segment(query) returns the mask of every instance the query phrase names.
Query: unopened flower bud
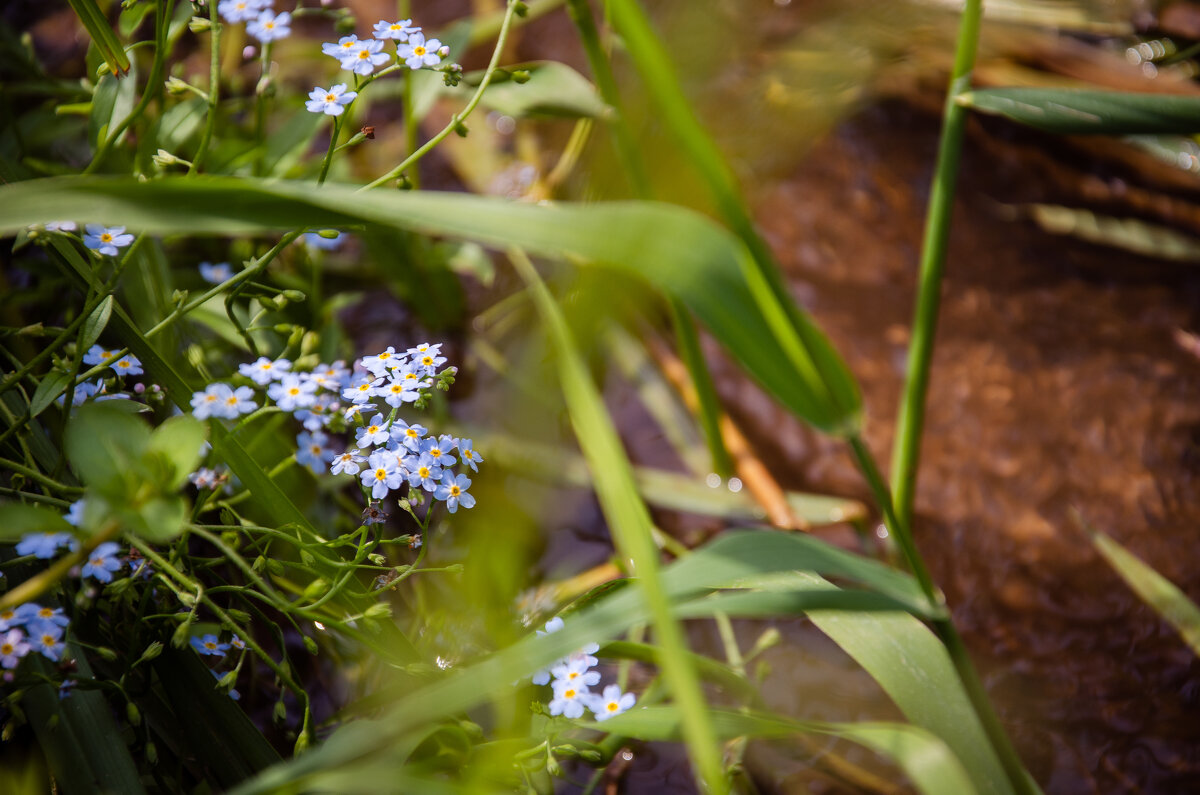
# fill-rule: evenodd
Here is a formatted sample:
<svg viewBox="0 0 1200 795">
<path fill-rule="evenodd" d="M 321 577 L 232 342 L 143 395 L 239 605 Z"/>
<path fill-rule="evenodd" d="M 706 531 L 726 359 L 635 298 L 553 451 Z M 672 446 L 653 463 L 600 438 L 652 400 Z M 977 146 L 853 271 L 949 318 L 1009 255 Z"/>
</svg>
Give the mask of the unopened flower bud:
<svg viewBox="0 0 1200 795">
<path fill-rule="evenodd" d="M 371 125 L 365 125 L 360 131 L 363 136 L 367 139 L 373 140 L 375 136 L 375 127 Z"/>
<path fill-rule="evenodd" d="M 347 14 L 338 19 L 335 23 L 335 31 L 340 34 L 344 35 L 352 33 L 357 29 L 357 20 L 353 15 Z"/>
<path fill-rule="evenodd" d="M 448 57 L 450 51 L 449 47 L 444 45 L 437 50 L 437 54 L 442 58 Z"/>
<path fill-rule="evenodd" d="M 306 650 L 311 654 L 316 656 L 319 652 L 319 648 L 316 642 L 313 638 L 307 636 L 303 636 L 303 640 Z"/>
<path fill-rule="evenodd" d="M 110 662 L 115 661 L 118 657 L 116 651 L 107 647 L 96 647 L 95 650 L 101 657 Z"/>
<path fill-rule="evenodd" d="M 176 77 L 172 76 L 166 80 L 165 85 L 167 92 L 172 95 L 180 95 L 188 91 L 189 87 L 188 83 Z"/>
<path fill-rule="evenodd" d="M 131 726 L 135 727 L 141 725 L 141 715 L 136 705 L 131 702 L 127 702 L 126 707 L 127 718 Z"/>
<path fill-rule="evenodd" d="M 156 765 L 158 759 L 156 745 L 152 742 L 147 742 L 144 747 L 144 754 L 147 761 L 151 766 Z"/>
<path fill-rule="evenodd" d="M 154 641 L 145 649 L 138 662 L 147 662 L 156 659 L 161 653 L 163 649 L 163 643 L 156 641 Z"/>
<path fill-rule="evenodd" d="M 207 17 L 197 16 L 193 16 L 188 23 L 189 30 L 194 33 L 200 33 L 210 30 L 212 27 L 211 21 Z"/>
<path fill-rule="evenodd" d="M 253 45 L 246 45 L 242 51 L 243 60 L 251 60 L 255 58 L 257 54 L 257 48 Z"/>
<path fill-rule="evenodd" d="M 285 296 L 289 301 L 299 303 L 305 301 L 307 297 L 305 293 L 299 290 L 291 289 L 287 289 L 282 292 L 281 295 Z"/>
<path fill-rule="evenodd" d="M 514 3 L 514 12 L 517 16 L 524 17 L 528 14 L 528 8 L 527 4 L 518 0 L 519 1 Z"/>
<path fill-rule="evenodd" d="M 287 714 L 286 706 L 282 700 L 275 702 L 273 710 L 273 717 L 276 722 L 282 722 L 286 720 Z"/>
<path fill-rule="evenodd" d="M 523 84 L 528 82 L 531 77 L 531 73 L 525 69 L 518 69 L 520 70 L 515 70 L 511 73 L 511 77 L 514 82 L 518 84 Z"/>
<path fill-rule="evenodd" d="M 375 603 L 368 607 L 364 614 L 364 617 L 378 619 L 387 618 L 391 617 L 392 613 L 391 605 L 384 603 Z"/>
<path fill-rule="evenodd" d="M 151 160 L 158 166 L 163 167 L 174 165 L 180 162 L 180 159 L 165 150 L 160 148 Z"/>
</svg>

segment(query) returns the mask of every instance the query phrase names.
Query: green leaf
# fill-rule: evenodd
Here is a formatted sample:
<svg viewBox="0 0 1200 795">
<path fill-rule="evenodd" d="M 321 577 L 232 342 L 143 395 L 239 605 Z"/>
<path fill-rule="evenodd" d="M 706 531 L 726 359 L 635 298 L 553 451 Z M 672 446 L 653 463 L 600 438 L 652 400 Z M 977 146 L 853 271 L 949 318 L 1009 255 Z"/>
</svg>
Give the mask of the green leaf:
<svg viewBox="0 0 1200 795">
<path fill-rule="evenodd" d="M 84 483 L 117 500 L 128 499 L 127 488 L 131 483 L 130 476 L 144 474 L 142 458 L 150 439 L 150 430 L 147 424 L 135 416 L 108 405 L 111 401 L 83 405 L 77 410 L 68 426 L 66 437 L 67 456 L 74 470 Z"/>
<path fill-rule="evenodd" d="M 148 453 L 160 455 L 170 466 L 170 474 L 165 488 L 171 492 L 179 489 L 186 481 L 189 474 L 195 469 L 201 458 L 206 432 L 205 425 L 191 416 L 183 415 L 169 418 L 152 433 L 147 449 Z"/>
<path fill-rule="evenodd" d="M 1133 93 L 1057 88 L 996 88 L 971 91 L 961 96 L 958 101 L 981 112 L 1003 116 L 1020 123 L 1053 133 L 1078 134 L 1194 133 L 1200 131 L 1200 97 L 1144 93 Z"/>
<path fill-rule="evenodd" d="M 847 724 L 794 721 L 777 715 L 711 711 L 711 717 L 722 738 L 727 740 L 739 737 L 785 737 L 797 734 L 833 736 L 863 745 L 888 757 L 900 766 L 922 793 L 929 795 L 968 795 L 977 791 L 960 762 L 942 740 L 927 731 L 911 725 L 891 723 L 861 723 Z M 667 741 L 678 739 L 680 718 L 673 706 L 660 707 L 634 708 L 628 712 L 592 726 L 597 729 L 649 741 Z"/>
<path fill-rule="evenodd" d="M 491 83 L 483 95 L 481 103 L 503 114 L 518 118 L 533 117 L 600 118 L 610 110 L 599 97 L 594 86 L 584 77 L 566 64 L 549 61 L 511 66 L 510 70 L 527 70 L 530 74 L 527 82 L 519 83 L 514 80 Z M 472 77 L 481 78 L 482 74 L 465 76 L 463 94 L 473 91 L 469 86 Z"/>
<path fill-rule="evenodd" d="M 982 794 L 1009 795 L 1012 791 L 1007 776 L 978 719 L 944 646 L 924 623 L 909 615 L 835 611 L 814 611 L 808 616 L 818 628 L 832 639 L 874 678 L 911 722 L 942 739 L 962 762 L 977 790 Z M 809 587 L 820 589 L 829 585 L 816 576 L 808 575 Z"/>
<path fill-rule="evenodd" d="M 158 543 L 166 542 L 178 537 L 185 527 L 188 511 L 187 501 L 181 496 L 165 496 L 150 499 L 137 508 L 130 507 L 116 510 L 125 531 L 151 542 Z"/>
<path fill-rule="evenodd" d="M 89 117 L 89 137 L 95 147 L 99 147 L 103 141 L 128 115 L 135 105 L 136 81 L 132 75 L 122 78 L 118 78 L 111 74 L 106 74 L 99 80 L 93 95 L 92 111 Z"/>
<path fill-rule="evenodd" d="M 80 355 L 85 352 L 96 343 L 109 322 L 114 300 L 112 295 L 108 295 L 100 302 L 85 320 L 78 345 Z"/>
<path fill-rule="evenodd" d="M 845 434 L 857 426 L 860 403 L 852 377 L 828 341 L 795 304 L 779 302 L 743 245 L 726 230 L 690 210 L 654 202 L 626 202 L 537 206 L 458 194 L 423 192 L 359 192 L 332 184 L 314 192 L 309 184 L 242 179 L 169 177 L 142 183 L 128 178 L 66 177 L 22 182 L 0 187 L 0 229 L 9 232 L 71 214 L 81 218 L 95 217 L 97 205 L 132 228 L 153 234 L 245 234 L 304 226 L 341 227 L 366 222 L 465 239 L 500 248 L 518 246 L 530 252 L 613 268 L 624 275 L 643 279 L 683 302 L 763 387 L 801 418 L 826 431 Z"/>
<path fill-rule="evenodd" d="M 47 373 L 38 385 L 29 403 L 30 418 L 39 416 L 54 400 L 66 390 L 71 379 L 69 374 L 55 370 Z"/>
<path fill-rule="evenodd" d="M 1092 542 L 1096 548 L 1133 591 L 1175 629 L 1195 654 L 1200 655 L 1200 609 L 1176 586 L 1104 533 L 1087 526 Z"/>
<path fill-rule="evenodd" d="M 111 28 L 107 19 L 94 0 L 67 0 L 84 26 L 96 47 L 108 65 L 111 73 L 120 74 L 130 70 L 130 63 L 124 49 Z"/>
<path fill-rule="evenodd" d="M 60 512 L 44 507 L 14 502 L 0 503 L 0 541 L 13 542 L 30 533 L 50 533 L 73 532 L 73 528 L 67 523 Z"/>
</svg>

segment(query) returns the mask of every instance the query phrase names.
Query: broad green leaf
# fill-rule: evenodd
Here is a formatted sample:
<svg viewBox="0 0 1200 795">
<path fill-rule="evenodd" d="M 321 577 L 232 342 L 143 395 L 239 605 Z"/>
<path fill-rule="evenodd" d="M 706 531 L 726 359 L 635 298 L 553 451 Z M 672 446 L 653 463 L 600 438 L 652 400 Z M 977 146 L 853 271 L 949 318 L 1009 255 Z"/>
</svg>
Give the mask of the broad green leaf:
<svg viewBox="0 0 1200 795">
<path fill-rule="evenodd" d="M 31 418 L 39 416 L 50 404 L 66 390 L 71 380 L 69 374 L 54 370 L 47 373 L 40 382 L 30 401 L 29 409 Z"/>
<path fill-rule="evenodd" d="M 66 449 L 68 458 L 75 472 L 85 484 L 119 500 L 128 496 L 125 492 L 131 475 L 144 473 L 142 458 L 150 439 L 150 429 L 143 420 L 109 405 L 109 402 L 86 404 L 75 412 L 66 432 Z"/>
<path fill-rule="evenodd" d="M 796 306 L 779 302 L 742 244 L 728 232 L 695 212 L 660 203 L 638 202 L 537 206 L 458 194 L 423 192 L 360 192 L 330 184 L 315 192 L 308 184 L 214 177 L 189 179 L 172 177 L 142 183 L 132 179 L 94 177 L 33 180 L 0 187 L 0 229 L 7 232 L 68 215 L 95 219 L 97 205 L 132 228 L 155 234 L 245 234 L 304 226 L 341 227 L 367 222 L 470 240 L 498 248 L 517 246 L 533 253 L 604 266 L 646 281 L 683 302 L 758 382 L 797 415 L 825 431 L 848 432 L 858 421 L 859 401 L 853 379 L 828 341 Z"/>
<path fill-rule="evenodd" d="M 1200 655 L 1200 609 L 1176 586 L 1104 533 L 1088 527 L 1091 539 L 1096 548 L 1133 591 L 1175 629 L 1195 654 Z"/>
<path fill-rule="evenodd" d="M 794 721 L 780 716 L 765 714 L 712 711 L 711 715 L 721 737 L 726 740 L 741 737 L 784 737 L 800 734 L 833 736 L 863 745 L 891 759 L 905 772 L 922 793 L 929 795 L 969 795 L 977 791 L 960 762 L 942 740 L 919 727 L 893 723 L 856 723 L 848 724 Z M 597 729 L 648 741 L 668 741 L 677 739 L 679 732 L 679 718 L 676 710 L 669 706 L 640 708 L 635 707 L 628 712 L 592 726 Z"/>
<path fill-rule="evenodd" d="M 94 146 L 99 147 L 102 142 L 130 113 L 136 102 L 136 80 L 132 74 L 120 79 L 111 74 L 105 74 L 99 81 L 93 95 L 92 110 L 89 119 L 89 136 Z M 107 217 L 98 219 L 93 216 L 93 220 L 108 221 Z"/>
<path fill-rule="evenodd" d="M 1131 93 L 1061 88 L 996 88 L 975 90 L 960 96 L 960 102 L 978 111 L 1004 116 L 1014 121 L 1050 132 L 1064 134 L 1082 134 L 1191 133 L 1200 132 L 1200 97 L 1149 93 Z"/>
<path fill-rule="evenodd" d="M 174 539 L 183 531 L 187 517 L 188 507 L 186 500 L 179 496 L 164 496 L 150 499 L 138 507 L 120 507 L 115 511 L 121 520 L 124 531 L 155 543 L 162 543 Z"/>
<path fill-rule="evenodd" d="M 29 688 L 21 701 L 56 781 L 64 795 L 90 795 L 94 793 L 118 793 L 134 795 L 145 792 L 122 731 L 113 717 L 112 710 L 102 691 L 80 687 L 67 698 L 61 698 L 56 687 L 48 683 L 41 683 Z M 95 679 L 84 650 L 72 642 L 68 642 L 68 656 L 75 661 L 77 670 L 71 678 L 86 681 Z M 61 676 L 55 664 L 40 655 L 31 654 L 22 663 L 50 681 Z"/>
<path fill-rule="evenodd" d="M 24 535 L 34 533 L 51 533 L 72 532 L 73 528 L 67 523 L 60 512 L 50 508 L 15 502 L 0 503 L 0 541 L 12 542 L 18 540 Z"/>
<path fill-rule="evenodd" d="M 216 679 L 190 648 L 179 650 L 167 646 L 153 664 L 166 701 L 174 715 L 170 728 L 181 736 L 189 752 L 223 790 L 228 788 L 277 762 L 279 756 L 238 705 L 226 694 L 216 689 Z"/>
<path fill-rule="evenodd" d="M 78 346 L 81 354 L 86 352 L 92 345 L 96 343 L 107 325 L 112 312 L 113 302 L 113 295 L 107 295 L 94 309 L 85 320 Z"/>
<path fill-rule="evenodd" d="M 170 479 L 165 486 L 168 491 L 175 491 L 183 485 L 200 460 L 206 433 L 204 424 L 190 416 L 184 415 L 169 418 L 152 433 L 147 449 L 149 453 L 160 455 L 170 466 Z"/>
<path fill-rule="evenodd" d="M 548 61 L 513 66 L 509 69 L 527 70 L 530 74 L 527 82 L 519 83 L 514 80 L 491 83 L 484 93 L 480 102 L 496 111 L 516 118 L 535 117 L 599 118 L 608 112 L 607 106 L 600 100 L 593 85 L 575 70 L 560 62 Z M 474 90 L 469 84 L 473 75 L 466 75 L 462 88 L 464 94 Z M 478 79 L 483 75 L 474 75 Z"/>
<path fill-rule="evenodd" d="M 911 722 L 943 740 L 960 760 L 978 792 L 1008 795 L 1012 792 L 1007 776 L 978 719 L 944 646 L 924 623 L 909 615 L 835 611 L 814 611 L 808 616 L 818 628 L 832 639 L 874 678 Z M 811 587 L 820 589 L 829 585 L 816 576 L 809 575 Z"/>
</svg>

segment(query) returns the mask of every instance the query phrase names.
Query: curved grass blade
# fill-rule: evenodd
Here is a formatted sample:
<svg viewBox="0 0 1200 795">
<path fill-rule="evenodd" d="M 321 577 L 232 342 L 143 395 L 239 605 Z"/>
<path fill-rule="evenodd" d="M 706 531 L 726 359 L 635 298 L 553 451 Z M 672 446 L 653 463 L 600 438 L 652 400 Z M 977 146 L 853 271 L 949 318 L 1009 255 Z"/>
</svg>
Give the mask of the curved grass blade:
<svg viewBox="0 0 1200 795">
<path fill-rule="evenodd" d="M 114 75 L 120 75 L 130 70 L 130 63 L 124 49 L 109 24 L 107 19 L 94 0 L 67 0 L 71 6 Z"/>
<path fill-rule="evenodd" d="M 808 614 L 814 624 L 832 639 L 874 678 L 913 724 L 930 732 L 944 741 L 961 761 L 978 791 L 983 794 L 1010 795 L 1013 791 L 1005 771 L 972 706 L 944 646 L 926 626 L 912 616 L 897 614 L 879 615 L 859 612 L 819 611 Z M 821 577 L 796 572 L 796 580 L 808 580 L 809 587 L 820 589 L 829 586 Z M 1029 781 L 1034 792 L 1037 786 Z"/>
<path fill-rule="evenodd" d="M 1085 528 L 1097 550 L 1136 594 L 1176 630 L 1194 653 L 1200 656 L 1200 608 L 1185 595 L 1179 588 L 1107 535 L 1085 524 Z"/>
<path fill-rule="evenodd" d="M 795 305 L 770 301 L 764 309 L 763 278 L 746 248 L 728 232 L 695 212 L 665 204 L 645 202 L 534 206 L 459 194 L 424 192 L 358 192 L 331 184 L 315 192 L 310 184 L 226 178 L 165 178 L 142 183 L 130 178 L 66 177 L 22 182 L 0 187 L 0 231 L 12 232 L 73 213 L 80 218 L 94 217 L 98 206 L 130 227 L 154 234 L 245 234 L 301 227 L 343 227 L 371 223 L 470 240 L 500 248 L 515 246 L 541 256 L 562 257 L 611 268 L 648 281 L 666 294 L 681 300 L 762 386 L 799 417 L 830 433 L 848 433 L 858 421 L 859 402 L 853 380 L 830 343 Z M 831 372 L 841 386 L 829 387 L 817 374 Z M 830 400 L 829 389 L 846 399 Z"/>
<path fill-rule="evenodd" d="M 1189 96 L 1102 91 L 1061 88 L 997 88 L 976 90 L 962 95 L 958 101 L 976 111 L 1003 116 L 1019 123 L 1049 132 L 1063 134 L 1133 134 L 1194 133 L 1200 130 L 1200 96 Z"/>
<path fill-rule="evenodd" d="M 797 734 L 813 734 L 837 737 L 865 746 L 891 759 L 906 773 L 924 795 L 970 795 L 977 792 L 961 763 L 943 741 L 929 732 L 911 725 L 892 723 L 856 723 L 850 724 L 794 721 L 780 716 L 758 713 L 739 713 L 713 710 L 710 714 L 722 740 L 743 737 L 785 737 Z M 673 706 L 635 709 L 594 726 L 617 734 L 649 741 L 669 741 L 678 737 L 680 720 Z"/>
</svg>

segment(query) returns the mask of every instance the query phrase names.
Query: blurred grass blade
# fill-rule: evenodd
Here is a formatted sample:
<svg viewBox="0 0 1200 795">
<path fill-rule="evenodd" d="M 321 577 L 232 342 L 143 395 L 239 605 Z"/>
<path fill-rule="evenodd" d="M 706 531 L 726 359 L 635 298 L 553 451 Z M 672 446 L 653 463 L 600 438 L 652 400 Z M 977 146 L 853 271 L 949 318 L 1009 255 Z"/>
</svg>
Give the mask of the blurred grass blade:
<svg viewBox="0 0 1200 795">
<path fill-rule="evenodd" d="M 540 667 L 591 641 L 604 642 L 650 619 L 646 606 L 636 589 L 627 587 L 609 591 L 576 613 L 570 613 L 562 630 L 543 636 L 531 636 L 476 663 L 409 691 L 393 704 L 385 719 L 368 730 L 352 732 L 356 741 L 318 747 L 296 761 L 275 766 L 239 789 L 237 795 L 273 792 L 315 766 L 326 769 L 357 764 L 371 752 L 381 752 L 410 731 L 493 699 L 495 690 L 510 687 Z M 775 594 L 807 589 L 811 606 L 825 607 L 834 600 L 835 587 L 816 578 L 797 579 L 799 570 L 810 570 L 861 581 L 881 581 L 890 594 L 921 593 L 910 576 L 835 548 L 810 536 L 764 531 L 733 531 L 664 568 L 662 580 L 672 604 L 694 616 L 710 616 L 720 609 L 720 601 L 704 599 L 715 588 L 779 587 Z M 927 680 L 921 695 L 930 699 L 933 711 L 944 698 L 954 702 L 952 689 L 945 696 L 937 687 L 942 679 Z M 852 595 L 842 602 L 838 616 L 870 615 L 850 611 L 864 606 L 850 604 L 859 597 Z M 888 637 L 889 643 L 904 647 L 908 641 L 903 637 Z M 911 618 L 911 624 L 931 638 L 921 622 Z M 904 663 L 915 663 L 916 655 L 901 658 Z M 920 677 L 921 671 L 913 669 L 907 676 Z M 804 605 L 793 602 L 788 608 L 804 609 Z M 776 577 L 796 578 L 780 584 Z M 950 685 L 957 683 L 950 671 Z"/>
<path fill-rule="evenodd" d="M 1090 243 L 1121 249 L 1150 258 L 1182 262 L 1200 262 L 1200 239 L 1163 225 L 1150 223 L 1136 218 L 1123 218 L 1096 214 L 1090 210 L 1043 204 L 1017 206 L 1018 211 L 1027 214 L 1042 229 L 1053 234 L 1069 235 Z"/>
<path fill-rule="evenodd" d="M 630 465 L 601 396 L 581 358 L 560 309 L 524 252 L 512 251 L 509 257 L 526 284 L 553 346 L 558 373 L 573 428 L 593 474 L 597 494 L 619 554 L 631 562 L 640 593 L 650 615 L 660 651 L 664 679 L 685 722 L 683 734 L 699 781 L 710 794 L 729 791 L 723 774 L 715 735 L 707 719 L 707 710 L 697 674 L 690 661 L 685 637 L 673 614 L 661 577 L 650 515 L 636 490 Z"/>
<path fill-rule="evenodd" d="M 1086 528 L 1095 547 L 1134 592 L 1176 630 L 1194 653 L 1200 656 L 1200 608 L 1193 602 L 1176 586 L 1107 535 L 1085 524 Z"/>
<path fill-rule="evenodd" d="M 711 715 L 715 726 L 723 740 L 745 737 L 786 737 L 797 734 L 813 734 L 837 737 L 865 746 L 891 759 L 906 773 L 918 790 L 926 795 L 970 795 L 977 792 L 961 763 L 942 740 L 921 728 L 898 723 L 858 723 L 848 724 L 795 721 L 771 714 L 713 711 Z M 596 726 L 619 735 L 650 741 L 668 741 L 678 737 L 680 720 L 676 710 L 670 707 L 635 708 Z"/>
<path fill-rule="evenodd" d="M 832 639 L 874 678 L 911 722 L 942 739 L 962 763 L 980 794 L 1010 795 L 1013 791 L 1005 771 L 970 702 L 944 646 L 924 624 L 911 616 L 899 614 L 878 615 L 858 612 L 821 611 L 808 614 L 814 624 Z M 812 588 L 827 587 L 827 583 L 818 576 L 797 574 L 797 578 L 807 578 Z"/>
<path fill-rule="evenodd" d="M 130 62 L 120 42 L 111 28 L 107 19 L 94 0 L 67 0 L 71 6 L 114 75 L 121 75 L 129 70 Z"/>
<path fill-rule="evenodd" d="M 670 131 L 708 185 L 723 216 L 750 254 L 743 261 L 744 277 L 751 288 L 760 313 L 784 349 L 785 358 L 778 362 L 785 377 L 802 385 L 827 414 L 837 419 L 829 427 L 818 424 L 823 430 L 851 436 L 860 424 L 861 400 L 857 384 L 841 358 L 792 299 L 768 246 L 758 233 L 732 173 L 718 149 L 696 117 L 676 77 L 674 69 L 638 0 L 611 0 L 606 6 L 652 100 L 661 123 Z"/>
<path fill-rule="evenodd" d="M 1200 131 L 1200 96 L 1189 96 L 1101 91 L 1060 88 L 996 88 L 975 90 L 960 96 L 960 102 L 977 111 L 1003 116 L 1019 123 L 1049 132 L 1063 134 L 1137 134 L 1192 133 Z"/>
<path fill-rule="evenodd" d="M 858 422 L 859 399 L 856 386 L 830 343 L 789 299 L 787 305 L 763 296 L 771 290 L 746 248 L 725 230 L 695 212 L 666 204 L 638 202 L 535 206 L 460 194 L 425 192 L 360 192 L 329 184 L 314 192 L 311 184 L 216 177 L 196 178 L 168 177 L 147 182 L 115 177 L 65 177 L 22 182 L 0 187 L 0 231 L 11 232 L 68 215 L 93 220 L 102 205 L 105 216 L 150 234 L 244 234 L 301 227 L 343 227 L 371 223 L 470 240 L 500 248 L 515 246 L 539 255 L 570 258 L 611 268 L 647 281 L 668 295 L 679 299 L 769 393 L 795 414 L 828 433 L 846 433 Z"/>
<path fill-rule="evenodd" d="M 722 487 L 711 488 L 695 477 L 655 468 L 634 466 L 633 471 L 635 483 L 642 498 L 654 506 L 737 521 L 749 522 L 762 520 L 762 510 L 746 491 L 734 492 Z M 592 487 L 592 477 L 584 459 L 551 446 L 513 437 L 472 430 L 469 434 L 481 447 L 494 451 L 490 460 L 503 467 L 530 477 L 587 488 Z M 832 496 L 788 491 L 785 495 L 789 507 L 797 517 L 815 527 L 866 518 L 866 507 L 858 501 Z"/>
</svg>

